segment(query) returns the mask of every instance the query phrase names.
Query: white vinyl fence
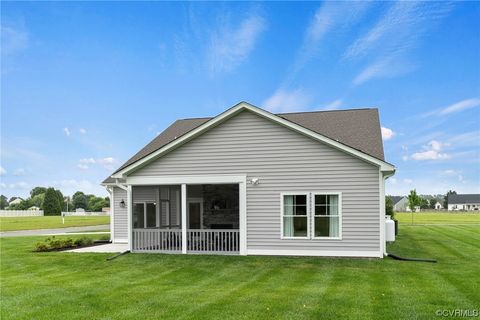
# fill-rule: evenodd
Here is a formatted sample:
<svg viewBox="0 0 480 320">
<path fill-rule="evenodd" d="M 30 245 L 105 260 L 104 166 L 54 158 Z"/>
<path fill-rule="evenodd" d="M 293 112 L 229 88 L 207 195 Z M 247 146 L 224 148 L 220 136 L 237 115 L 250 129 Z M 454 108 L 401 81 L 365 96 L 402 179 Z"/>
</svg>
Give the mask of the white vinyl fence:
<svg viewBox="0 0 480 320">
<path fill-rule="evenodd" d="M 110 214 L 110 212 L 108 211 L 106 212 L 62 212 L 61 215 L 64 216 L 109 216 Z"/>
<path fill-rule="evenodd" d="M 44 211 L 42 210 L 0 210 L 0 217 L 25 217 L 40 216 L 44 216 Z"/>
</svg>

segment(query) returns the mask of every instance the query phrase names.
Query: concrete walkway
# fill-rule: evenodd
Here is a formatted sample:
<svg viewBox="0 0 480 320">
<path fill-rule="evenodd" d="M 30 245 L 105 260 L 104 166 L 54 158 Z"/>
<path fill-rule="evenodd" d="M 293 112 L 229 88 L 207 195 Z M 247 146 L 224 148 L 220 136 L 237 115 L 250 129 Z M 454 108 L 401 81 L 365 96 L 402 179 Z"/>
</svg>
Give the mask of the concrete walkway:
<svg viewBox="0 0 480 320">
<path fill-rule="evenodd" d="M 10 231 L 0 232 L 0 237 L 9 237 L 30 236 L 53 235 L 61 235 L 78 233 L 82 233 L 85 231 L 89 232 L 101 230 L 109 230 L 111 226 L 107 224 L 105 225 L 85 226 L 77 227 L 73 227 L 50 229 L 23 230 L 15 231 Z"/>
<path fill-rule="evenodd" d="M 64 251 L 64 252 L 85 253 L 119 253 L 124 252 L 128 250 L 128 244 L 114 244 L 110 243 L 110 244 L 99 245 L 95 246 L 76 249 L 68 250 Z"/>
</svg>

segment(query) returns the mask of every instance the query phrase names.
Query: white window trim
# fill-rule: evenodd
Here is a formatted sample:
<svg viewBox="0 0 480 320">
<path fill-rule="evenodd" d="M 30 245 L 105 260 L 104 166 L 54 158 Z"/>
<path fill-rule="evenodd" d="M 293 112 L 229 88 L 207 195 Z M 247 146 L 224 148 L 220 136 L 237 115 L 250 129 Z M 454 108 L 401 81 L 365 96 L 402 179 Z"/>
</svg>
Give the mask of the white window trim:
<svg viewBox="0 0 480 320">
<path fill-rule="evenodd" d="M 290 240 L 306 240 L 310 239 L 310 212 L 309 212 L 311 209 L 309 204 L 310 202 L 310 196 L 309 192 L 301 191 L 297 191 L 299 192 L 292 191 L 294 192 L 281 192 L 280 195 L 280 221 L 281 219 L 280 237 L 281 239 Z M 306 195 L 306 207 L 307 212 L 306 216 L 307 220 L 307 236 L 305 237 L 290 237 L 284 236 L 284 196 L 286 196 L 287 195 L 294 195 L 292 196 L 301 195 Z"/>
<path fill-rule="evenodd" d="M 312 192 L 311 197 L 312 195 L 311 208 L 311 221 L 312 239 L 317 240 L 342 240 L 342 205 L 342 193 L 340 192 Z M 315 237 L 315 216 L 316 218 L 315 211 L 315 195 L 337 195 L 338 197 L 338 204 L 339 236 L 337 237 L 328 237 L 324 236 L 320 237 Z"/>
</svg>

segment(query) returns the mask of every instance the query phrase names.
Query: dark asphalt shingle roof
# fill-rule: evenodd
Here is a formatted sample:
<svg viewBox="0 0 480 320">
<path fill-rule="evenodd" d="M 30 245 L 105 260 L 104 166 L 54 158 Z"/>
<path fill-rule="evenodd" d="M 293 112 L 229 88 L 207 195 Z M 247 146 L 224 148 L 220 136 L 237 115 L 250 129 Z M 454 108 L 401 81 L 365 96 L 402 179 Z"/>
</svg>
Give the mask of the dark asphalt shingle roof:
<svg viewBox="0 0 480 320">
<path fill-rule="evenodd" d="M 480 194 L 449 194 L 448 197 L 448 204 L 480 204 Z"/>
<path fill-rule="evenodd" d="M 276 115 L 289 121 L 365 153 L 383 161 L 384 157 L 378 109 L 351 109 L 349 110 L 321 111 L 309 112 L 285 113 Z M 161 148 L 178 138 L 213 118 L 195 118 L 193 119 L 187 119 L 177 120 L 121 166 L 116 172 L 128 166 Z M 103 183 L 115 182 L 112 178 L 107 178 Z"/>
</svg>

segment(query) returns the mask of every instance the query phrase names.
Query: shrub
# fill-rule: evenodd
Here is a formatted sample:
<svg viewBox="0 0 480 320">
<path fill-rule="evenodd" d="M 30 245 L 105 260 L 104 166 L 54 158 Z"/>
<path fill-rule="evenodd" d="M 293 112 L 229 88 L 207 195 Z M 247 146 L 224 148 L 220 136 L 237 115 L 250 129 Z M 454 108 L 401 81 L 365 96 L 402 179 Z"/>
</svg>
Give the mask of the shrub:
<svg viewBox="0 0 480 320">
<path fill-rule="evenodd" d="M 74 241 L 74 245 L 77 246 L 86 246 L 91 245 L 93 244 L 93 240 L 87 237 L 83 236 L 84 237 L 79 238 Z"/>
<path fill-rule="evenodd" d="M 44 252 L 49 250 L 49 246 L 46 243 L 38 242 L 35 247 L 34 251 L 39 252 Z"/>
<path fill-rule="evenodd" d="M 98 239 L 101 240 L 110 240 L 110 236 L 108 235 L 103 235 Z"/>
<path fill-rule="evenodd" d="M 68 239 L 64 239 L 62 245 L 63 248 L 68 248 L 73 247 L 73 240 L 70 238 L 66 238 Z"/>
<path fill-rule="evenodd" d="M 63 247 L 63 241 L 59 239 L 52 239 L 48 244 L 51 250 L 52 249 L 62 249 Z"/>
</svg>

